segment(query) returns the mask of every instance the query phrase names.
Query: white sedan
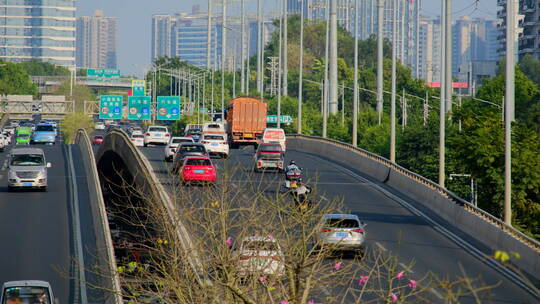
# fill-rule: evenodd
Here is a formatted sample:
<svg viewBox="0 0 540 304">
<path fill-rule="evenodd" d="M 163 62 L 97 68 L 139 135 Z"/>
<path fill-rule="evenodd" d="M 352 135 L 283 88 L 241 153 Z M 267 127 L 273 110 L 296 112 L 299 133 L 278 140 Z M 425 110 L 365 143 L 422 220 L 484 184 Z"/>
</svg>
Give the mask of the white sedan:
<svg viewBox="0 0 540 304">
<path fill-rule="evenodd" d="M 223 158 L 228 158 L 229 154 L 229 145 L 225 134 L 203 134 L 200 142 L 204 145 L 209 154 L 214 155 L 218 155 Z"/>
<path fill-rule="evenodd" d="M 130 137 L 130 139 L 136 147 L 137 146 L 144 146 L 144 135 L 140 134 L 132 134 Z"/>
<path fill-rule="evenodd" d="M 166 144 L 169 142 L 170 138 L 171 137 L 167 127 L 159 126 L 150 126 L 146 132 L 144 136 L 144 144 L 145 148 L 148 144 Z"/>
<path fill-rule="evenodd" d="M 194 142 L 193 138 L 187 137 L 172 137 L 168 144 L 167 145 L 164 150 L 165 157 L 165 161 L 172 161 L 179 145 L 183 143 L 194 143 Z"/>
</svg>

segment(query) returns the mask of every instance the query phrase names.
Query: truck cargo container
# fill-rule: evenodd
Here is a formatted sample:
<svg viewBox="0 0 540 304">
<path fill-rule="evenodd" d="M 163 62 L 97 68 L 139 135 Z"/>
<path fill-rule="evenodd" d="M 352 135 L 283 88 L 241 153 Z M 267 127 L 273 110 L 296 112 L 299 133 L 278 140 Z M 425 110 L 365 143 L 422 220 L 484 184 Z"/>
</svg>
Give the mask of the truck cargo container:
<svg viewBox="0 0 540 304">
<path fill-rule="evenodd" d="M 227 131 L 229 135 L 229 140 L 232 148 L 236 148 L 240 145 L 257 145 L 261 142 L 264 129 L 266 128 L 267 104 L 257 99 L 248 97 L 241 97 L 232 99 L 225 112 Z"/>
</svg>

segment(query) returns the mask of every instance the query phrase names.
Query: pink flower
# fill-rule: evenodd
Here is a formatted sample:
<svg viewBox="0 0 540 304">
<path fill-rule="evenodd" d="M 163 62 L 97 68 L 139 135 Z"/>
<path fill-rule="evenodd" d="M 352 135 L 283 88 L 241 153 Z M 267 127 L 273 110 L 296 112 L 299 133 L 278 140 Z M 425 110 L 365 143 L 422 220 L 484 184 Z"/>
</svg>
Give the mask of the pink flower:
<svg viewBox="0 0 540 304">
<path fill-rule="evenodd" d="M 285 300 L 283 300 L 279 302 L 281 303 L 279 304 L 289 304 L 289 302 Z"/>
<path fill-rule="evenodd" d="M 262 282 L 266 281 L 266 277 L 263 275 L 261 275 L 258 280 L 261 282 Z"/>
<path fill-rule="evenodd" d="M 397 302 L 398 300 L 398 298 L 396 294 L 392 293 L 391 292 L 390 298 L 393 303 Z"/>
<path fill-rule="evenodd" d="M 397 279 L 401 279 L 404 278 L 405 275 L 403 271 L 399 272 L 396 276 Z"/>
<path fill-rule="evenodd" d="M 334 269 L 337 271 L 339 271 L 342 265 L 342 262 L 338 262 L 334 265 Z"/>
<path fill-rule="evenodd" d="M 228 246 L 232 245 L 232 238 L 230 237 L 228 237 L 225 242 L 226 245 Z"/>
<path fill-rule="evenodd" d="M 417 285 L 417 281 L 415 280 L 410 280 L 408 284 L 409 287 L 411 288 L 415 288 Z"/>
<path fill-rule="evenodd" d="M 312 300 L 308 301 L 308 304 L 314 304 L 316 303 Z"/>
<path fill-rule="evenodd" d="M 366 276 L 361 276 L 359 280 L 359 284 L 362 285 L 366 283 L 369 278 L 369 276 L 365 275 Z"/>
</svg>

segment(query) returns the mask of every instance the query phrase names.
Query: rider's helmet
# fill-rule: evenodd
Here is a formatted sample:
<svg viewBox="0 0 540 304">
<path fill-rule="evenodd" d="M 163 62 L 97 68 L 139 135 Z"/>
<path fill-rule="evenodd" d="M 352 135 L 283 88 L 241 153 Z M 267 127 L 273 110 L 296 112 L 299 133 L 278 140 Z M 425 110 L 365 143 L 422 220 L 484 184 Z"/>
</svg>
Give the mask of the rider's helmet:
<svg viewBox="0 0 540 304">
<path fill-rule="evenodd" d="M 291 160 L 289 164 L 290 165 L 296 165 L 295 161 L 293 160 Z"/>
</svg>

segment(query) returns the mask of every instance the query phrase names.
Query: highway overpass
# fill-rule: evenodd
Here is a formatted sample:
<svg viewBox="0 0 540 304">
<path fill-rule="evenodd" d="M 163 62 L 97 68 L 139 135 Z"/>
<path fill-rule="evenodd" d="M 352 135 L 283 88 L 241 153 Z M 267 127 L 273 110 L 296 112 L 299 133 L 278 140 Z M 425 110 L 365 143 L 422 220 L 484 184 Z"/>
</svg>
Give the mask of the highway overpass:
<svg viewBox="0 0 540 304">
<path fill-rule="evenodd" d="M 44 151 L 47 159 L 52 165 L 48 172 L 48 192 L 26 191 L 7 192 L 8 154 L 14 146 L 8 147 L 0 156 L 0 242 L 4 248 L 0 253 L 0 282 L 19 280 L 43 280 L 50 283 L 54 293 L 61 303 L 116 303 L 116 297 L 107 291 L 113 289 L 112 276 L 108 271 L 109 266 L 102 220 L 97 209 L 96 189 L 92 187 L 96 182 L 87 161 L 90 157 L 81 144 L 65 145 L 61 136 L 53 146 L 40 146 Z"/>
</svg>

